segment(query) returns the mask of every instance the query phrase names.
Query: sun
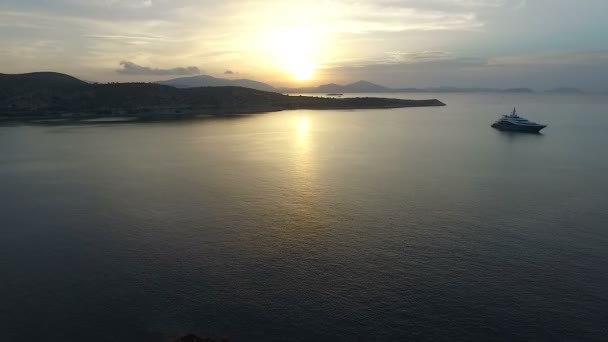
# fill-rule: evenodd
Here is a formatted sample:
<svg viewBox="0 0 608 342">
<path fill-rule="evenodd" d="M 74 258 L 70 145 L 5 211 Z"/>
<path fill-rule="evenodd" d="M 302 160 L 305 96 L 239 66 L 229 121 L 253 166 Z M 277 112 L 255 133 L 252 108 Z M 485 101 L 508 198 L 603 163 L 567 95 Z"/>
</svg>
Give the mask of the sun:
<svg viewBox="0 0 608 342">
<path fill-rule="evenodd" d="M 291 65 L 288 67 L 288 71 L 291 73 L 295 80 L 300 81 L 305 81 L 311 79 L 315 71 L 315 65 L 307 61 L 297 60 L 297 59 L 292 61 Z"/>
<path fill-rule="evenodd" d="M 301 81 L 309 80 L 313 78 L 317 67 L 316 59 L 320 48 L 320 37 L 314 29 L 301 27 L 295 28 L 283 28 L 274 28 L 269 34 L 266 43 L 272 57 L 273 64 L 285 72 L 289 73 L 294 80 Z"/>
</svg>

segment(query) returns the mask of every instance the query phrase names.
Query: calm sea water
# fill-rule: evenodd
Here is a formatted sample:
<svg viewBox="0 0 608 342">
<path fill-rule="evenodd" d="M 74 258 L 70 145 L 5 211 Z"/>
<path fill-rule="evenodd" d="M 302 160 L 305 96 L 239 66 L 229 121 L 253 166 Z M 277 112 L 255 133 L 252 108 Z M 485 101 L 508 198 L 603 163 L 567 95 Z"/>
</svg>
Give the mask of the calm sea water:
<svg viewBox="0 0 608 342">
<path fill-rule="evenodd" d="M 231 119 L 209 119 L 175 123 L 36 127 L 0 127 L 0 341 L 159 341 L 190 332 L 237 341 L 326 340 L 602 340 L 608 336 L 608 97 L 539 95 L 399 94 L 405 98 L 437 97 L 449 105 L 441 108 L 340 111 L 291 111 Z M 525 117 L 550 125 L 542 135 L 505 134 L 489 128 L 492 121 L 516 105 Z"/>
</svg>

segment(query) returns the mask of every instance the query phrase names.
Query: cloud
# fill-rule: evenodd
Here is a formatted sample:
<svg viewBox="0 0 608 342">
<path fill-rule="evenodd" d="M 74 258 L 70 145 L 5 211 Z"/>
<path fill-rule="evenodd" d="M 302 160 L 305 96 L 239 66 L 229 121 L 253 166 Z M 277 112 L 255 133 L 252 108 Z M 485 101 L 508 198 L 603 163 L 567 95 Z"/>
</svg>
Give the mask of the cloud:
<svg viewBox="0 0 608 342">
<path fill-rule="evenodd" d="M 80 3 L 91 5 L 119 6 L 136 9 L 150 7 L 154 4 L 152 0 L 105 0 L 101 2 L 88 1 L 84 2 L 80 1 Z"/>
<path fill-rule="evenodd" d="M 385 53 L 387 63 L 396 63 L 419 62 L 437 60 L 451 58 L 452 56 L 449 52 L 436 50 L 432 50 L 428 51 L 412 52 L 390 51 Z"/>
<path fill-rule="evenodd" d="M 223 73 L 226 75 L 231 75 L 236 74 L 234 71 L 230 70 L 227 70 Z"/>
<path fill-rule="evenodd" d="M 508 56 L 490 58 L 487 63 L 488 66 L 495 67 L 543 67 L 564 66 L 583 65 L 601 65 L 608 66 L 608 50 L 596 50 L 594 51 L 575 51 L 552 54 L 538 55 Z"/>
<path fill-rule="evenodd" d="M 386 6 L 402 7 L 423 8 L 440 10 L 445 11 L 451 11 L 459 9 L 489 9 L 508 8 L 518 9 L 526 6 L 526 0 L 384 0 L 379 2 Z"/>
<path fill-rule="evenodd" d="M 85 38 L 108 39 L 121 40 L 126 41 L 130 40 L 153 41 L 172 41 L 168 39 L 161 36 L 149 35 L 141 34 L 143 35 L 99 35 L 91 34 L 89 35 L 84 35 Z"/>
<path fill-rule="evenodd" d="M 177 67 L 169 69 L 156 69 L 148 67 L 141 66 L 129 61 L 121 61 L 120 64 L 122 67 L 122 69 L 115 70 L 120 74 L 133 75 L 153 75 L 157 76 L 176 75 L 199 75 L 201 72 L 199 68 L 194 66 L 182 67 Z"/>
</svg>

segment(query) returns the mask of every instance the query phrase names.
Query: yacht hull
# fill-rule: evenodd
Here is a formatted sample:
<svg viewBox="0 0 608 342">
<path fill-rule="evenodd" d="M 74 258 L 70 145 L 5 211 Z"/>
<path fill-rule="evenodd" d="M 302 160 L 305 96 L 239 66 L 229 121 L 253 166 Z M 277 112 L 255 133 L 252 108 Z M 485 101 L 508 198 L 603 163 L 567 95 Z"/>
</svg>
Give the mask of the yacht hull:
<svg viewBox="0 0 608 342">
<path fill-rule="evenodd" d="M 490 126 L 496 129 L 503 131 L 519 132 L 532 133 L 539 133 L 542 129 L 546 127 L 546 125 L 517 125 L 512 123 L 504 122 L 495 123 Z"/>
</svg>

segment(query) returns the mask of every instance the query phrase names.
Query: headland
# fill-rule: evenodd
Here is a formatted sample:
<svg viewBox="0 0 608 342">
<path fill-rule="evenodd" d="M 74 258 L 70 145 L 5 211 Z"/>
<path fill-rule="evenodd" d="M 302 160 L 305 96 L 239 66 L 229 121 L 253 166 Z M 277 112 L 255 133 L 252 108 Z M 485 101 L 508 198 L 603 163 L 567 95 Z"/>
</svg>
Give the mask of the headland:
<svg viewBox="0 0 608 342">
<path fill-rule="evenodd" d="M 14 75 L 0 74 L 0 123 L 85 123 L 172 120 L 192 118 L 203 116 L 229 116 L 299 109 L 329 110 L 352 109 L 374 109 L 437 106 L 446 105 L 437 99 L 421 100 L 411 100 L 369 97 L 347 98 L 335 98 L 308 96 L 292 96 L 279 93 L 232 86 L 216 87 L 202 87 L 182 89 L 170 86 L 152 83 L 113 83 L 103 84 L 89 83 L 64 74 L 47 72 Z"/>
</svg>

